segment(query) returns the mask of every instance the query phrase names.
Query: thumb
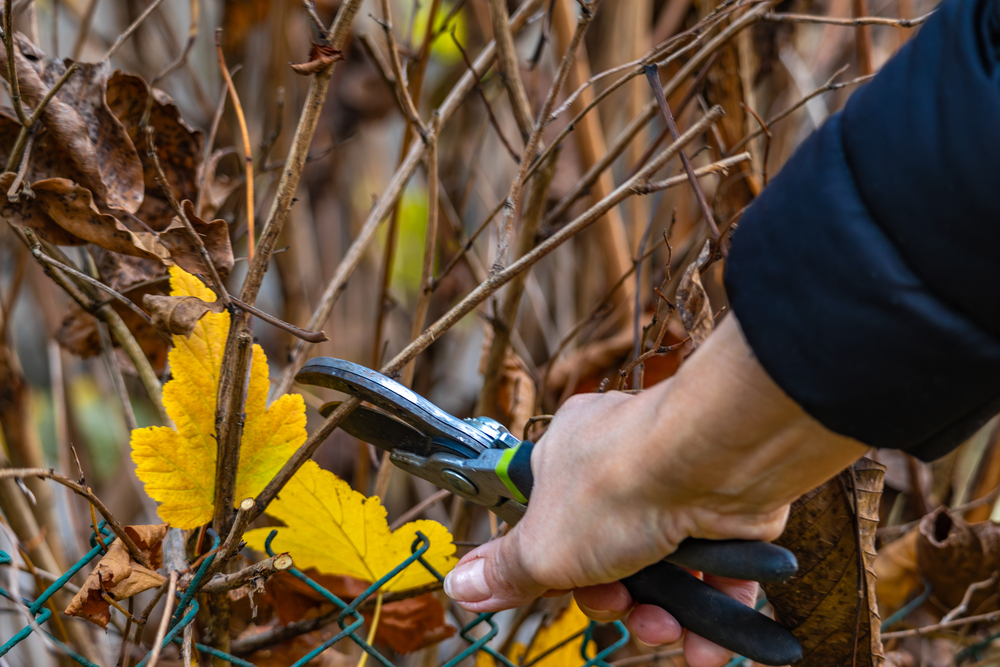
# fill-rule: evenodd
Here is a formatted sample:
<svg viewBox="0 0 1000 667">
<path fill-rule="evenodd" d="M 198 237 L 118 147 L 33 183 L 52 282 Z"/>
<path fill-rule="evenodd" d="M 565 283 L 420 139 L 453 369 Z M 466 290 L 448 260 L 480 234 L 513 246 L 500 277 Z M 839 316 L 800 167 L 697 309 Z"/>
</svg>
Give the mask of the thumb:
<svg viewBox="0 0 1000 667">
<path fill-rule="evenodd" d="M 493 612 L 520 606 L 538 597 L 547 591 L 548 587 L 541 585 L 527 570 L 519 532 L 516 528 L 506 535 L 484 544 L 465 555 L 446 577 L 444 583 L 444 592 L 466 610 L 478 613 Z"/>
</svg>

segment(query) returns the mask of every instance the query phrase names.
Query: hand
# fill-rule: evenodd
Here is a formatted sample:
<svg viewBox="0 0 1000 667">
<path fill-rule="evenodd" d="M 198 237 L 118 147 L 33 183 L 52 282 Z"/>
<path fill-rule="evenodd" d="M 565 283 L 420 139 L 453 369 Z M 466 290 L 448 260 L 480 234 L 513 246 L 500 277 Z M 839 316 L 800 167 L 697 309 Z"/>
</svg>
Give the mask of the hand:
<svg viewBox="0 0 1000 667">
<path fill-rule="evenodd" d="M 790 501 L 829 478 L 863 454 L 866 446 L 826 430 L 786 396 L 754 359 L 731 315 L 698 351 L 688 359 L 674 378 L 635 396 L 616 392 L 575 396 L 562 407 L 532 454 L 534 483 L 530 506 L 523 519 L 505 536 L 469 552 L 446 578 L 445 591 L 465 608 L 478 613 L 516 607 L 548 592 L 574 590 L 582 607 L 593 618 L 604 621 L 627 615 L 627 626 L 644 643 L 655 644 L 677 640 L 681 632 L 678 623 L 660 608 L 634 604 L 618 580 L 662 559 L 687 537 L 773 540 L 782 532 Z M 684 644 L 690 667 L 713 667 L 724 663 L 729 653 L 693 635 Z M 710 584 L 751 605 L 756 584 L 708 578 Z"/>
</svg>

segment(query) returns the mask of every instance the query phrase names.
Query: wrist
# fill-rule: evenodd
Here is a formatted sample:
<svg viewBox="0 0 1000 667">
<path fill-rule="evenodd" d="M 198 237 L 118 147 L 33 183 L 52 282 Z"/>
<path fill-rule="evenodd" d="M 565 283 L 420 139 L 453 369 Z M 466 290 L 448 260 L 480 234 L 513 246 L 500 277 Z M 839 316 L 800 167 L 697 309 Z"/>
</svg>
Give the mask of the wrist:
<svg viewBox="0 0 1000 667">
<path fill-rule="evenodd" d="M 700 349 L 687 360 L 672 380 L 643 394 L 649 421 L 641 458 L 645 464 L 639 474 L 658 499 L 662 514 L 661 523 L 669 536 L 718 538 L 733 537 L 773 539 L 781 532 L 788 503 L 836 474 L 867 451 L 865 445 L 827 430 L 806 413 L 775 384 L 754 357 L 733 316 L 729 316 Z"/>
</svg>

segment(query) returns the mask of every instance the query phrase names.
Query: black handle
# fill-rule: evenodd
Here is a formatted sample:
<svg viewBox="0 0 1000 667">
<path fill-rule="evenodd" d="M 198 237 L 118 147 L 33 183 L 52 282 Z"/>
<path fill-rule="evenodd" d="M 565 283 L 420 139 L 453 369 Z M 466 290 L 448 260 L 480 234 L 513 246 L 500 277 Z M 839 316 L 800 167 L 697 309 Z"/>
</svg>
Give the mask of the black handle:
<svg viewBox="0 0 1000 667">
<path fill-rule="evenodd" d="M 775 545 L 759 541 L 735 540 L 708 540 L 689 538 L 664 560 L 622 580 L 635 602 L 659 606 L 673 615 L 684 628 L 734 652 L 764 665 L 788 665 L 802 659 L 801 644 L 786 628 L 710 586 L 688 572 L 686 568 L 719 576 L 763 582 L 782 582 L 797 571 L 797 562 L 793 553 Z M 530 498 L 533 479 L 530 463 L 534 442 L 523 441 L 507 464 L 506 476 L 525 498 Z"/>
<path fill-rule="evenodd" d="M 755 611 L 705 583 L 682 568 L 669 562 L 661 561 L 621 581 L 636 602 L 660 606 L 675 617 L 682 627 L 740 655 L 762 664 L 777 666 L 792 664 L 802 659 L 802 647 L 791 632 L 766 616 Z"/>
</svg>

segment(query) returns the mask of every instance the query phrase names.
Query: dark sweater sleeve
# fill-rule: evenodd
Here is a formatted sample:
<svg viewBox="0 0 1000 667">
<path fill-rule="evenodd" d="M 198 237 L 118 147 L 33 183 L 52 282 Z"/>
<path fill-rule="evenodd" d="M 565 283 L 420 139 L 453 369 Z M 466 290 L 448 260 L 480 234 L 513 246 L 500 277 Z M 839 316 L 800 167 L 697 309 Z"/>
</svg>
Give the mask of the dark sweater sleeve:
<svg viewBox="0 0 1000 667">
<path fill-rule="evenodd" d="M 846 107 L 807 139 L 745 214 L 734 236 L 725 278 L 731 302 L 751 348 L 772 378 L 809 413 L 830 429 L 873 446 L 905 449 L 925 461 L 944 455 L 1000 410 L 1000 19 L 1000 0 L 946 0 L 922 29 L 872 81 L 852 95 Z"/>
</svg>

